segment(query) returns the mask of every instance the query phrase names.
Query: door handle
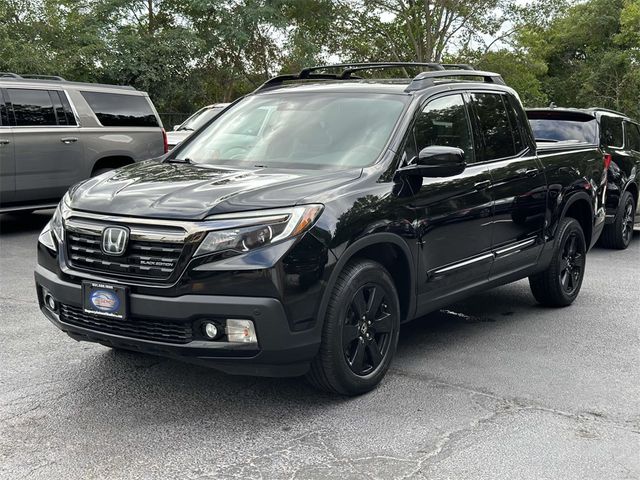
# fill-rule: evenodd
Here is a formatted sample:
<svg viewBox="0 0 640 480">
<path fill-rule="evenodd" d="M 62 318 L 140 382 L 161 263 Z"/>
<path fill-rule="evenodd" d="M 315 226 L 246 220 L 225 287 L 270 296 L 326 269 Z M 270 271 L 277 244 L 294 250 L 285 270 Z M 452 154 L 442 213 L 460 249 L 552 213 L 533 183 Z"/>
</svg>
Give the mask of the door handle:
<svg viewBox="0 0 640 480">
<path fill-rule="evenodd" d="M 480 181 L 475 183 L 474 186 L 476 189 L 480 190 L 485 188 L 491 185 L 491 181 L 489 180 L 483 180 L 485 181 Z"/>
<path fill-rule="evenodd" d="M 61 142 L 65 144 L 69 144 L 74 143 L 78 141 L 78 138 L 74 137 L 64 137 L 60 139 Z"/>
<path fill-rule="evenodd" d="M 7 145 L 11 142 L 10 141 L 9 139 L 0 138 L 0 145 Z"/>
</svg>

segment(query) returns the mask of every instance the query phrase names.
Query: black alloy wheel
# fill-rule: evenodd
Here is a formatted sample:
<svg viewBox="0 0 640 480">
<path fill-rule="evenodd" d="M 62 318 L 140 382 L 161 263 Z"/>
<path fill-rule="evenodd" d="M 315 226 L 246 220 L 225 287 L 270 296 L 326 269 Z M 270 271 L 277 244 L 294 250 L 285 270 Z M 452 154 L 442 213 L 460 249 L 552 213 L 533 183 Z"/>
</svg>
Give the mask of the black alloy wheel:
<svg viewBox="0 0 640 480">
<path fill-rule="evenodd" d="M 578 233 L 574 231 L 565 239 L 564 245 L 560 253 L 561 257 L 560 262 L 561 266 L 559 276 L 562 287 L 567 295 L 573 295 L 577 288 L 579 288 L 581 283 L 585 265 L 585 261 L 584 242 L 578 237 Z"/>
<path fill-rule="evenodd" d="M 373 284 L 368 284 L 359 288 L 352 299 L 342 328 L 342 337 L 345 359 L 350 368 L 356 375 L 363 376 L 369 374 L 379 366 L 387 353 L 391 344 L 391 334 L 393 327 L 393 320 L 382 288 Z"/>
<path fill-rule="evenodd" d="M 626 203 L 624 212 L 622 220 L 622 238 L 625 245 L 629 244 L 633 235 L 634 223 L 634 214 L 635 216 L 633 201 Z"/>
<path fill-rule="evenodd" d="M 586 266 L 587 243 L 580 223 L 574 218 L 566 217 L 559 224 L 556 235 L 554 253 L 546 269 L 529 277 L 529 281 L 532 293 L 538 302 L 542 305 L 550 307 L 562 307 L 570 305 L 578 296 L 584 277 Z"/>
<path fill-rule="evenodd" d="M 391 363 L 397 344 L 400 326 L 400 304 L 394 280 L 384 266 L 377 262 L 367 259 L 354 259 L 344 266 L 331 290 L 324 321 L 319 352 L 312 362 L 307 377 L 310 383 L 319 389 L 344 395 L 358 395 L 369 391 L 376 387 L 385 375 Z"/>
<path fill-rule="evenodd" d="M 633 195 L 629 191 L 625 191 L 621 196 L 614 220 L 612 223 L 606 225 L 601 236 L 600 241 L 601 245 L 608 248 L 617 249 L 626 249 L 630 244 L 633 238 L 634 220 L 636 208 L 636 201 Z"/>
</svg>

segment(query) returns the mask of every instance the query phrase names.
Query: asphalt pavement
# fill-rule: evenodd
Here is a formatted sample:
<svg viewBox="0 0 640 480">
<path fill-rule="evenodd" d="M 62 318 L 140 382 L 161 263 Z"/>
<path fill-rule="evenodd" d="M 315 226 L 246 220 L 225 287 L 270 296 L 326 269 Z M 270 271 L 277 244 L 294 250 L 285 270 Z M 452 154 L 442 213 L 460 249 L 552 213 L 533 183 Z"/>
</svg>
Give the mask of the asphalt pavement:
<svg viewBox="0 0 640 480">
<path fill-rule="evenodd" d="M 36 237 L 50 215 L 51 211 L 24 216 L 0 216 L 0 478 L 5 479 L 265 479 L 522 479 L 640 479 L 640 234 L 626 252 L 594 248 L 588 255 L 587 273 L 580 296 L 571 308 L 549 309 L 536 305 L 525 280 L 492 290 L 403 326 L 397 354 L 387 378 L 376 391 L 358 398 L 344 398 L 318 393 L 302 380 L 236 377 L 175 361 L 132 353 L 116 352 L 99 345 L 75 342 L 47 321 L 36 306 L 33 277 Z"/>
</svg>

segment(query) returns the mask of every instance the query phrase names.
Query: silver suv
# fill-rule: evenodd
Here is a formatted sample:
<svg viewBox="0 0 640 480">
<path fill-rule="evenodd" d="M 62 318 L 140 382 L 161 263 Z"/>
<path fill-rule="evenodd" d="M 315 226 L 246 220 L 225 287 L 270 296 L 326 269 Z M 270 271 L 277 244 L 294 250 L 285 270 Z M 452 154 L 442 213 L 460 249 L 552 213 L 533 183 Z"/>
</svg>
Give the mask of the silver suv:
<svg viewBox="0 0 640 480">
<path fill-rule="evenodd" d="M 167 152 L 167 139 L 160 119 L 148 95 L 131 87 L 69 82 L 59 77 L 21 76 L 10 73 L 0 73 L 0 213 L 21 210 L 31 210 L 55 206 L 70 186 L 84 179 L 137 161 L 160 156 Z"/>
</svg>

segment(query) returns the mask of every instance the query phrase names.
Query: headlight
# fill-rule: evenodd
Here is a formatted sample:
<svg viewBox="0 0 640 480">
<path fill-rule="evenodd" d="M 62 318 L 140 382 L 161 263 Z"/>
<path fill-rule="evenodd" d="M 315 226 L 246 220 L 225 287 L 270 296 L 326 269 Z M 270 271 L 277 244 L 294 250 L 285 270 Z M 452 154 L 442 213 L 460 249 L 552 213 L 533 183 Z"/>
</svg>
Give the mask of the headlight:
<svg viewBox="0 0 640 480">
<path fill-rule="evenodd" d="M 322 205 L 315 204 L 281 209 L 246 212 L 235 214 L 227 214 L 210 217 L 206 221 L 220 221 L 221 229 L 209 232 L 194 255 L 198 256 L 225 250 L 244 252 L 281 241 L 298 235 L 307 230 L 315 221 L 322 210 Z M 224 228 L 228 225 L 234 225 L 234 228 Z"/>
<path fill-rule="evenodd" d="M 63 198 L 56 208 L 52 218 L 45 226 L 39 236 L 39 242 L 46 246 L 48 248 L 54 251 L 57 251 L 57 246 L 53 238 L 59 243 L 63 238 L 64 233 L 63 220 L 63 210 L 68 210 L 69 196 L 68 192 Z"/>
</svg>

